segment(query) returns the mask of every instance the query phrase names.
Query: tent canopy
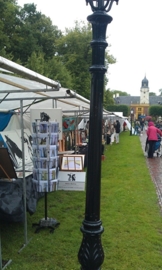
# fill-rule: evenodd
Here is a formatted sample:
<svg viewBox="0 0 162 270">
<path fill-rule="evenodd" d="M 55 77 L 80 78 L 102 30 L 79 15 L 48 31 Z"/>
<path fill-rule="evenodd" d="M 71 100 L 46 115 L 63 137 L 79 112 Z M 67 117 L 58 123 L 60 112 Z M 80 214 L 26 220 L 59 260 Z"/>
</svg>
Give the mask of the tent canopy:
<svg viewBox="0 0 162 270">
<path fill-rule="evenodd" d="M 83 117 L 89 116 L 90 105 L 90 101 L 78 94 L 71 90 L 61 87 L 60 83 L 59 83 L 37 73 L 22 66 L 0 56 L 0 68 L 8 74 L 0 73 L 0 111 L 9 111 L 16 110 L 20 109 L 20 101 L 24 102 L 23 103 L 24 111 L 30 111 L 31 108 L 61 108 L 64 115 L 72 115 L 79 114 L 85 116 Z M 105 116 L 111 113 L 103 109 L 103 113 Z M 26 78 L 21 78 L 17 76 L 20 75 Z"/>
</svg>

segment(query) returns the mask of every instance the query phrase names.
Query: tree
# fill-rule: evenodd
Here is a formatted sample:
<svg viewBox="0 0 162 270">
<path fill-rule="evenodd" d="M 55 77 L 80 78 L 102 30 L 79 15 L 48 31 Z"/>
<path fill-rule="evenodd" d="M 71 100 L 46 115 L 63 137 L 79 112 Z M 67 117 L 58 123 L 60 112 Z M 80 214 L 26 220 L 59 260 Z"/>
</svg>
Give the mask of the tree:
<svg viewBox="0 0 162 270">
<path fill-rule="evenodd" d="M 57 49 L 58 55 L 70 73 L 72 77 L 72 88 L 76 90 L 77 93 L 89 99 L 90 97 L 90 86 L 91 76 L 88 70 L 92 63 L 92 51 L 90 43 L 92 39 L 92 34 L 91 25 L 80 22 L 80 23 L 76 21 L 74 28 L 70 29 L 66 29 L 66 34 L 57 40 Z M 108 66 L 108 61 L 114 63 L 115 60 L 109 55 L 106 50 L 105 59 L 106 57 L 105 65 Z M 107 82 L 106 75 L 105 78 L 105 86 Z"/>
<path fill-rule="evenodd" d="M 11 41 L 15 32 L 19 21 L 17 17 L 19 11 L 17 6 L 16 5 L 16 1 L 14 0 L 0 0 L 0 19 L 1 17 L 0 24 L 0 52 L 2 56 L 6 56 L 9 50 L 10 55 L 10 59 L 12 57 L 11 52 L 12 47 L 11 45 Z"/>
<path fill-rule="evenodd" d="M 111 90 L 112 94 L 119 94 L 119 96 L 130 96 L 130 94 L 129 94 L 126 92 L 125 92 L 118 90 Z"/>
<path fill-rule="evenodd" d="M 0 51 L 1 55 L 27 67 L 52 79 L 57 80 L 65 87 L 71 88 L 84 97 L 90 99 L 90 88 L 91 76 L 89 69 L 92 64 L 92 47 L 91 49 L 92 33 L 91 24 L 80 23 L 76 21 L 73 29 L 66 29 L 65 35 L 60 31 L 57 26 L 53 26 L 51 19 L 47 17 L 36 9 L 36 5 L 32 4 L 26 4 L 22 7 L 18 6 L 16 0 L 0 0 L 0 13 L 1 17 L 0 26 Z M 105 65 L 107 69 L 109 64 L 115 63 L 115 59 L 106 49 L 105 54 Z M 104 104 L 106 105 L 112 102 L 112 96 L 109 90 L 104 92 Z M 105 75 L 105 91 L 108 79 Z"/>
<path fill-rule="evenodd" d="M 13 60 L 20 59 L 23 65 L 27 64 L 28 59 L 32 54 L 33 52 L 38 53 L 44 53 L 45 59 L 49 59 L 54 56 L 56 52 L 55 47 L 55 43 L 56 39 L 60 37 L 62 33 L 57 27 L 52 25 L 52 20 L 36 10 L 36 5 L 32 4 L 25 4 L 23 8 L 19 8 L 19 12 L 17 16 L 18 24 L 12 37 L 10 40 L 10 48 L 8 49 L 8 53 L 12 52 L 14 56 Z"/>
<path fill-rule="evenodd" d="M 34 52 L 31 54 L 32 55 L 28 57 L 28 61 L 27 62 L 26 67 L 34 71 L 43 75 L 45 75 L 45 63 L 44 54 L 39 52 L 38 53 Z"/>
<path fill-rule="evenodd" d="M 161 116 L 162 114 L 162 106 L 158 105 L 160 106 L 150 106 L 149 109 L 149 115 L 154 116 L 154 117 Z"/>
<path fill-rule="evenodd" d="M 149 92 L 149 96 L 156 96 L 156 93 L 152 92 Z"/>
<path fill-rule="evenodd" d="M 111 89 L 106 89 L 108 90 L 104 91 L 104 97 L 103 104 L 104 108 L 106 108 L 110 105 L 113 105 L 114 104 L 113 93 L 109 90 Z"/>
<path fill-rule="evenodd" d="M 113 112 L 123 112 L 123 115 L 127 117 L 128 116 L 129 116 L 130 109 L 129 106 L 125 105 L 108 105 L 106 108 L 106 110 Z"/>
<path fill-rule="evenodd" d="M 67 69 L 65 65 L 60 61 L 59 57 L 55 56 L 47 62 L 46 61 L 46 65 L 45 76 L 49 77 L 49 78 L 54 80 L 60 82 L 61 86 L 65 88 L 72 88 L 72 78 L 69 71 Z"/>
<path fill-rule="evenodd" d="M 71 76 L 66 68 L 57 56 L 55 56 L 51 59 L 47 60 L 46 61 L 43 53 L 39 53 L 33 52 L 31 56 L 28 59 L 26 67 L 47 77 L 53 80 L 60 82 L 60 85 L 61 83 L 62 87 L 66 87 L 68 88 L 72 87 L 72 80 Z"/>
<path fill-rule="evenodd" d="M 159 89 L 160 95 L 162 95 L 162 89 Z"/>
</svg>

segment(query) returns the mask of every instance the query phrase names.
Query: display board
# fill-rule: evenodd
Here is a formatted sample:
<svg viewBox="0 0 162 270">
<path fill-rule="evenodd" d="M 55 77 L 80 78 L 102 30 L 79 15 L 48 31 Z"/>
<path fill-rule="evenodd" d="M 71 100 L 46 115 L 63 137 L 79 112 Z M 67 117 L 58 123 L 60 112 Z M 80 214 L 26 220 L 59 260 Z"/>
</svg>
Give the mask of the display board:
<svg viewBox="0 0 162 270">
<path fill-rule="evenodd" d="M 4 131 L 0 133 L 1 137 L 2 138 L 4 143 L 3 145 L 4 147 L 6 146 L 10 154 L 16 168 L 21 168 L 22 166 L 22 145 L 21 130 L 17 130 L 19 129 L 15 130 L 9 131 Z M 32 149 L 31 145 L 32 143 L 32 139 L 30 131 L 28 129 L 24 129 L 24 143 L 25 161 L 25 165 L 31 163 L 32 161 Z"/>
<path fill-rule="evenodd" d="M 86 172 L 79 172 L 69 171 L 63 172 L 65 171 L 59 171 L 58 178 L 59 179 L 58 186 L 58 190 L 63 190 L 84 191 L 85 189 L 85 184 Z"/>
</svg>

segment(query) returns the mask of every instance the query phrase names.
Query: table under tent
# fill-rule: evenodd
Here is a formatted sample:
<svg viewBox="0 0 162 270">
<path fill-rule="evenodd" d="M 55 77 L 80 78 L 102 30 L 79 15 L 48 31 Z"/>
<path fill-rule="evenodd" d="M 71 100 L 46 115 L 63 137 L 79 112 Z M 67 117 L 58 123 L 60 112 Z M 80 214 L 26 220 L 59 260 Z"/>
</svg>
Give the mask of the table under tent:
<svg viewBox="0 0 162 270">
<path fill-rule="evenodd" d="M 26 210 L 32 214 L 36 211 L 37 199 L 44 194 L 42 194 L 33 189 L 32 178 L 32 165 L 33 167 L 31 148 L 31 118 L 34 117 L 40 118 L 40 113 L 47 113 L 51 118 L 55 118 L 54 114 L 56 109 L 61 111 L 61 118 L 59 124 L 60 129 L 59 138 L 61 142 L 64 131 L 62 127 L 62 117 L 73 117 L 75 121 L 74 127 L 76 131 L 75 134 L 75 144 L 78 139 L 77 134 L 84 129 L 85 120 L 89 119 L 90 101 L 70 90 L 62 87 L 59 83 L 54 81 L 2 57 L 0 57 L 0 77 L 0 148 L 7 148 L 12 156 L 12 161 L 15 166 L 15 175 L 8 175 L 5 170 L 1 170 L 0 178 L 0 220 L 4 220 L 14 222 L 24 222 L 24 239 L 23 248 L 28 244 L 27 225 L 27 219 Z M 1 246 L 1 240 L 0 243 L 0 269 L 7 267 L 2 265 Z M 103 112 L 103 117 L 107 118 L 111 113 L 105 110 Z M 32 116 L 31 112 L 34 112 L 35 109 L 38 114 Z M 4 173 L 7 179 L 3 180 Z M 17 77 L 16 75 L 23 77 L 24 78 Z M 17 152 L 19 148 L 20 154 Z"/>
</svg>

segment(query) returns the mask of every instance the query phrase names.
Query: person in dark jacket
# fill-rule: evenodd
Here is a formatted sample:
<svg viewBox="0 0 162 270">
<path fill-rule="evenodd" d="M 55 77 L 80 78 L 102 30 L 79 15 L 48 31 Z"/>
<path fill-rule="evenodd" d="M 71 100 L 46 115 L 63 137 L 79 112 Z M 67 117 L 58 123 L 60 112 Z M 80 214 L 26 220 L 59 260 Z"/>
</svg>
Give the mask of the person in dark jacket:
<svg viewBox="0 0 162 270">
<path fill-rule="evenodd" d="M 161 130 L 155 127 L 153 122 L 151 120 L 148 124 L 147 134 L 147 138 L 149 146 L 148 154 L 148 158 L 153 158 L 153 157 L 155 146 L 156 141 L 158 141 L 158 138 L 157 133 L 161 134 L 159 135 L 162 136 L 162 134 Z"/>
<path fill-rule="evenodd" d="M 116 122 L 114 126 L 116 135 L 115 134 L 116 139 L 116 143 L 119 143 L 119 138 L 120 128 L 120 124 L 119 120 L 116 120 Z"/>
</svg>

